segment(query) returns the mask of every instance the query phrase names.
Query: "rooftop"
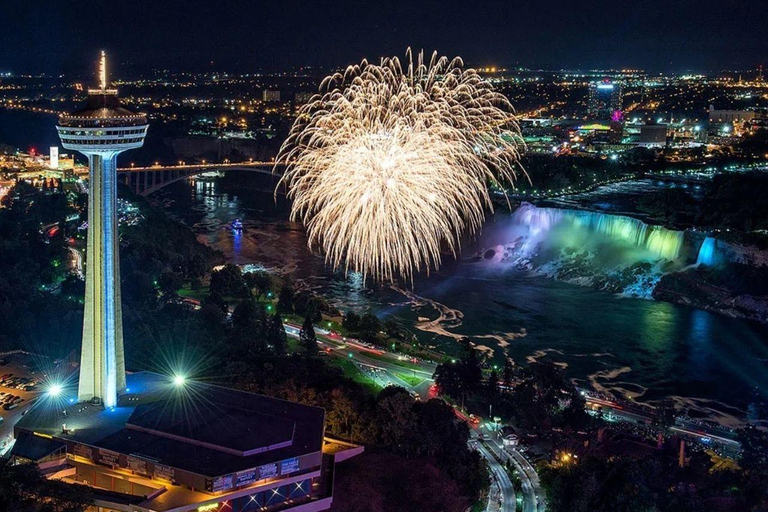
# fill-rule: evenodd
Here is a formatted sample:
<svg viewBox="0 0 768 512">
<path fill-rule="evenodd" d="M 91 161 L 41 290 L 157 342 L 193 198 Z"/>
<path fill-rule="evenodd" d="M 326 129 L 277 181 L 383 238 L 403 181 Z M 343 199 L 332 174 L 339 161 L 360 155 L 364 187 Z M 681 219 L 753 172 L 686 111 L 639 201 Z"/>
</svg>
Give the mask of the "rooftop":
<svg viewBox="0 0 768 512">
<path fill-rule="evenodd" d="M 176 386 L 169 377 L 149 372 L 127 374 L 127 393 L 119 398 L 118 407 L 107 409 L 87 404 L 70 403 L 67 397 L 60 403 L 52 403 L 53 397 L 44 397 L 16 426 L 17 431 L 24 430 L 127 454 L 134 454 L 176 468 L 211 477 L 238 471 L 322 450 L 324 415 L 323 409 L 208 384 L 189 381 L 182 386 Z M 26 449 L 21 442 L 19 450 Z"/>
<path fill-rule="evenodd" d="M 137 114 L 124 107 L 116 95 L 105 92 L 95 91 L 88 95 L 84 105 L 79 109 L 71 113 L 60 116 L 58 125 L 66 127 L 79 127 L 87 125 L 99 125 L 110 126 L 116 123 L 121 126 L 138 126 L 147 124 L 147 118 L 145 114 Z"/>
</svg>

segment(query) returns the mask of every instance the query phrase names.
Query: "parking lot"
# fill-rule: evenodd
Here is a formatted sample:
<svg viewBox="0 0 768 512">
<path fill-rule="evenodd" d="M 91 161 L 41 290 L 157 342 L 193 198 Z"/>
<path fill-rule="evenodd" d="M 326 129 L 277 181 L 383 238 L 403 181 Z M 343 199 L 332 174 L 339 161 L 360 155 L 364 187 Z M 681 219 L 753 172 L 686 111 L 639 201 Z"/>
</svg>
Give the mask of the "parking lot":
<svg viewBox="0 0 768 512">
<path fill-rule="evenodd" d="M 28 354 L 19 353 L 0 356 L 0 419 L 0 454 L 4 453 L 12 439 L 13 427 L 18 420 L 24 415 L 40 393 L 40 385 L 41 375 L 32 369 L 31 358 Z"/>
</svg>

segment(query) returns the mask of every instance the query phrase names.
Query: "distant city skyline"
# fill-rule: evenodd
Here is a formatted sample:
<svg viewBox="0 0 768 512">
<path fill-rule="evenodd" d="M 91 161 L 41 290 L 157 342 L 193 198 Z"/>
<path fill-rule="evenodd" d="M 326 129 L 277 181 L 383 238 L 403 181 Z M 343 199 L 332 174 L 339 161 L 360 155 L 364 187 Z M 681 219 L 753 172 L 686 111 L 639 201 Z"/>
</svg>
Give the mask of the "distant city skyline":
<svg viewBox="0 0 768 512">
<path fill-rule="evenodd" d="M 674 4 L 653 0 L 627 8 L 620 2 L 503 2 L 494 0 L 478 5 L 471 2 L 402 2 L 363 4 L 344 0 L 323 5 L 307 2 L 237 4 L 233 2 L 152 2 L 67 4 L 47 0 L 6 7 L 0 29 L 0 69 L 18 72 L 79 73 L 96 47 L 108 49 L 116 62 L 141 69 L 166 68 L 177 70 L 279 70 L 302 65 L 332 67 L 360 61 L 363 56 L 373 60 L 385 55 L 403 55 L 407 46 L 459 56 L 476 67 L 491 65 L 540 69 L 570 69 L 637 68 L 652 72 L 710 72 L 728 69 L 753 70 L 768 56 L 768 42 L 762 24 L 768 17 L 768 4 L 761 2 L 746 4 L 708 0 L 682 0 Z"/>
</svg>

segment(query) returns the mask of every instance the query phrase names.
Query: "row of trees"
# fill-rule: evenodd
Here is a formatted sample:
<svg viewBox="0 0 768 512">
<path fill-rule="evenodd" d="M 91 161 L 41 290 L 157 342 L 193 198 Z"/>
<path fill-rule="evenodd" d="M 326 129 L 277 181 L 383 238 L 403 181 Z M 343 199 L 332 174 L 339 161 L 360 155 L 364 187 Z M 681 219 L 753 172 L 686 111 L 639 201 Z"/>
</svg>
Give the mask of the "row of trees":
<svg viewBox="0 0 768 512">
<path fill-rule="evenodd" d="M 405 341 L 412 337 L 392 318 L 388 318 L 382 321 L 371 311 L 365 313 L 361 315 L 353 311 L 349 311 L 344 316 L 342 324 L 349 334 L 369 343 L 377 344 L 381 344 L 383 340 L 382 333 L 389 339 L 400 341 Z"/>
<path fill-rule="evenodd" d="M 508 421 L 512 420 L 518 425 L 526 429 L 549 429 L 553 427 L 569 428 L 573 430 L 584 429 L 591 421 L 584 408 L 584 399 L 565 375 L 562 369 L 550 361 L 544 360 L 517 370 L 507 359 L 500 375 L 496 368 L 491 368 L 489 372 L 484 372 L 482 363 L 470 339 L 463 339 L 460 355 L 457 359 L 438 365 L 434 376 L 436 384 L 441 392 L 463 403 L 481 414 L 492 408 L 494 415 Z"/>
</svg>

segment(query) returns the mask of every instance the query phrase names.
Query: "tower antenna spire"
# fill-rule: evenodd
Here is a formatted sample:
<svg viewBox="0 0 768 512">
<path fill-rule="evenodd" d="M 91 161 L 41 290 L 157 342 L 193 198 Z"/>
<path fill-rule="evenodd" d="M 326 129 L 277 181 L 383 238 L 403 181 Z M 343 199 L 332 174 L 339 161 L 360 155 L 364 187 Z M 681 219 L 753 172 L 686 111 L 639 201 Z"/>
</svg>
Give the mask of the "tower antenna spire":
<svg viewBox="0 0 768 512">
<path fill-rule="evenodd" d="M 102 49 L 100 58 L 99 75 L 99 83 L 101 91 L 106 91 L 107 87 L 107 80 L 106 57 L 106 53 Z"/>
</svg>

